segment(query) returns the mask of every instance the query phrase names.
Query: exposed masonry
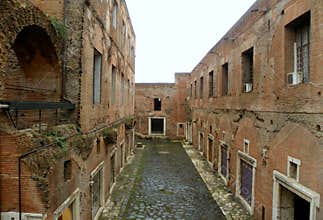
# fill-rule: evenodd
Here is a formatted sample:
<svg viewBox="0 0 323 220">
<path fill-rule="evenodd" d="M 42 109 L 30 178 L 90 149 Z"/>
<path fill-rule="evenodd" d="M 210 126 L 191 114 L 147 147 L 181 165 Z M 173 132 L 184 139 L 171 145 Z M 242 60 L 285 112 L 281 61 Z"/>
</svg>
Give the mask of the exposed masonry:
<svg viewBox="0 0 323 220">
<path fill-rule="evenodd" d="M 20 214 L 24 220 L 28 216 L 34 219 L 59 219 L 63 212 L 73 212 L 76 219 L 91 219 L 99 215 L 104 203 L 109 197 L 114 180 L 119 174 L 134 146 L 134 74 L 135 36 L 125 2 L 117 0 L 118 10 L 116 14 L 117 27 L 113 28 L 111 22 L 112 1 L 75 1 L 49 0 L 45 3 L 41 0 L 6 0 L 0 2 L 0 13 L 2 18 L 0 27 L 0 100 L 10 104 L 1 104 L 0 124 L 0 161 L 1 219 L 17 219 Z M 93 56 L 96 49 L 102 56 L 100 87 L 101 95 L 94 105 Z M 116 67 L 117 77 L 115 88 L 116 103 L 111 103 L 111 67 Z M 122 21 L 126 28 L 126 34 L 120 30 Z M 13 104 L 21 105 L 21 109 L 15 109 Z M 94 171 L 100 172 L 100 176 L 94 175 Z M 121 35 L 126 39 L 121 43 Z M 92 190 L 100 184 L 100 189 Z"/>
<path fill-rule="evenodd" d="M 226 182 L 235 195 L 256 219 L 269 219 L 292 218 L 296 216 L 301 218 L 318 219 L 322 218 L 321 205 L 316 201 L 323 194 L 323 188 L 318 185 L 322 178 L 322 154 L 321 147 L 323 143 L 322 132 L 322 76 L 318 67 L 322 60 L 322 36 L 321 31 L 323 2 L 306 0 L 296 1 L 287 0 L 275 1 L 258 0 L 206 55 L 193 70 L 189 84 L 190 91 L 188 100 L 192 116 L 192 124 L 187 125 L 192 128 L 193 146 L 200 148 L 207 161 L 211 155 L 210 166 L 217 172 L 222 173 L 222 167 L 227 167 L 228 175 Z M 289 158 L 295 158 L 300 164 L 298 168 L 299 176 L 296 180 L 288 179 L 289 165 Z M 207 138 L 209 135 L 214 136 L 212 151 Z M 212 97 L 206 97 L 210 92 L 209 80 L 213 80 Z M 226 144 L 228 153 L 223 157 L 222 144 Z M 299 203 L 303 206 L 304 213 L 297 213 Z M 245 139 L 250 144 L 247 152 L 244 148 Z M 210 72 L 214 73 L 213 78 L 209 79 Z M 303 31 L 301 38 L 299 29 Z M 285 210 L 281 207 L 291 207 Z"/>
</svg>

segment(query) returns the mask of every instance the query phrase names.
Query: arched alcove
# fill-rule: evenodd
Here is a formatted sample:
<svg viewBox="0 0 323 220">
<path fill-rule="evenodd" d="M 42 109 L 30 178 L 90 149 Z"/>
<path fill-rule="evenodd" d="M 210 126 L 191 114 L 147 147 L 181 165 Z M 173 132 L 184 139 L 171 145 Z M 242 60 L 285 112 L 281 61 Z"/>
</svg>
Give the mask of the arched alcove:
<svg viewBox="0 0 323 220">
<path fill-rule="evenodd" d="M 46 30 L 36 25 L 31 25 L 25 27 L 17 36 L 9 53 L 10 61 L 8 65 L 7 77 L 5 83 L 5 87 L 4 98 L 10 100 L 29 100 L 40 101 L 44 100 L 49 101 L 59 101 L 61 94 L 61 74 L 59 62 L 55 48 L 49 36 L 46 32 Z"/>
</svg>

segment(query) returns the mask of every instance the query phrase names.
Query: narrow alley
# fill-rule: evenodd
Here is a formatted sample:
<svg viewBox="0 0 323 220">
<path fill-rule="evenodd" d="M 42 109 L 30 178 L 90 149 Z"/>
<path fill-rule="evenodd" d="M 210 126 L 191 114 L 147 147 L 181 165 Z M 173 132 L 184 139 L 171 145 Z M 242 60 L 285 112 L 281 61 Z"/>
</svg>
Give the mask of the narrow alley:
<svg viewBox="0 0 323 220">
<path fill-rule="evenodd" d="M 128 183 L 128 190 L 115 188 L 112 194 L 112 199 L 121 200 L 123 204 L 120 204 L 119 209 L 117 213 L 110 210 L 105 210 L 101 219 L 202 219 L 225 219 L 219 207 L 213 199 L 201 177 L 183 148 L 180 143 L 175 143 L 164 140 L 147 141 L 144 149 L 137 149 L 136 155 L 130 166 L 125 168 L 130 170 L 124 170 L 125 173 L 137 172 L 130 176 L 134 176 L 132 185 Z M 124 186 L 123 181 L 127 182 L 127 177 L 124 177 L 119 184 Z M 114 205 L 119 202 L 114 201 Z M 128 174 L 121 174 L 124 176 Z"/>
</svg>

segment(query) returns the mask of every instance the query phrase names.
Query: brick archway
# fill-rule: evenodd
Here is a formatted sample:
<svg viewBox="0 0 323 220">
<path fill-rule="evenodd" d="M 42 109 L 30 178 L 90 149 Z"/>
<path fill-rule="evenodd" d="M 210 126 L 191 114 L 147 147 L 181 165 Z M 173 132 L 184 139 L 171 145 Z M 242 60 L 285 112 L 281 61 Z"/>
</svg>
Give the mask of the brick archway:
<svg viewBox="0 0 323 220">
<path fill-rule="evenodd" d="M 33 4 L 28 1 L 23 0 L 19 1 L 11 0 L 6 1 L 1 1 L 0 6 L 0 10 L 2 19 L 0 23 L 0 74 L 4 76 L 11 67 L 10 62 L 14 53 L 13 48 L 14 43 L 21 32 L 26 27 L 34 25 L 39 27 L 43 29 L 47 34 L 49 38 L 53 45 L 56 54 L 58 59 L 58 65 L 61 66 L 61 56 L 63 48 L 63 40 L 61 36 L 57 33 L 55 29 L 52 25 L 50 20 L 48 16 L 47 16 L 37 8 Z M 4 88 L 3 84 L 3 80 L 0 80 L 0 95 L 2 95 Z"/>
</svg>

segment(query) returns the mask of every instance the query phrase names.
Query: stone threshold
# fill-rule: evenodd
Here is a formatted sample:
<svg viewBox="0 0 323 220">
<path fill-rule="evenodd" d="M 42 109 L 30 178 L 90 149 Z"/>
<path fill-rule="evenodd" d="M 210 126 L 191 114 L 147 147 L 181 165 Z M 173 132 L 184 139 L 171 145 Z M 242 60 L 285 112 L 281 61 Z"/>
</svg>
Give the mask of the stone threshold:
<svg viewBox="0 0 323 220">
<path fill-rule="evenodd" d="M 192 162 L 202 178 L 211 194 L 214 200 L 215 200 L 225 216 L 227 220 L 235 219 L 233 220 L 239 219 L 243 220 L 248 219 L 253 219 L 251 215 L 247 211 L 237 199 L 231 191 L 224 183 L 220 176 L 210 168 L 210 166 L 207 161 L 203 158 L 198 150 L 191 145 L 183 143 L 182 145 L 186 152 L 189 157 L 191 158 Z"/>
</svg>

